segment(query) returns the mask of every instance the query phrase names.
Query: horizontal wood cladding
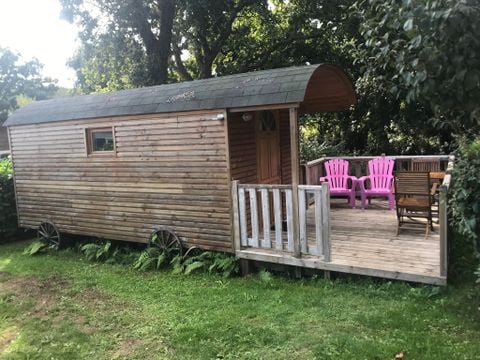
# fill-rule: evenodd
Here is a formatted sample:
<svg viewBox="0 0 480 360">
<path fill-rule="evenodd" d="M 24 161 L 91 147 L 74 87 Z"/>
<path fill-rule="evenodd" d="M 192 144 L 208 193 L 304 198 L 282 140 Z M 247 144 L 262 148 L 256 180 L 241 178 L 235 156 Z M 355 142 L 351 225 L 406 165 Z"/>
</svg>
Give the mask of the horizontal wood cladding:
<svg viewBox="0 0 480 360">
<path fill-rule="evenodd" d="M 1 123 L 0 124 L 0 151 L 8 150 L 9 148 L 8 137 L 7 128 L 3 127 Z"/>
<path fill-rule="evenodd" d="M 56 224 L 62 232 L 120 240 L 146 242 L 152 229 L 157 226 L 166 226 L 175 230 L 189 246 L 196 245 L 209 249 L 232 251 L 229 197 L 229 185 L 225 127 L 224 121 L 216 118 L 219 111 L 178 115 L 152 115 L 50 123 L 34 125 L 15 126 L 10 128 L 20 226 L 35 229 L 42 221 L 50 221 Z M 86 128 L 114 127 L 115 151 L 112 155 L 86 153 L 85 136 Z"/>
<path fill-rule="evenodd" d="M 255 123 L 254 119 L 247 122 L 243 121 L 242 117 L 242 113 L 230 113 L 229 116 L 228 126 L 230 153 L 230 158 L 231 176 L 232 180 L 239 180 L 241 183 L 252 184 L 257 182 L 257 157 L 256 150 L 255 127 Z"/>
</svg>

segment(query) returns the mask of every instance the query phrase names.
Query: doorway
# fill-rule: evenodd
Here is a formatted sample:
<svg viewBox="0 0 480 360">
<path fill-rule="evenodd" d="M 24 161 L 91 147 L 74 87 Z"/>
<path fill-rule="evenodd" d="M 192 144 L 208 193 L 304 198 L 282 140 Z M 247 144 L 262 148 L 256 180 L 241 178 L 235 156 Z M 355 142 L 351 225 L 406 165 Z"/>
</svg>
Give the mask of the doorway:
<svg viewBox="0 0 480 360">
<path fill-rule="evenodd" d="M 261 111 L 256 113 L 256 122 L 255 126 L 257 157 L 257 184 L 281 184 L 281 169 L 279 125 L 278 116 L 278 112 L 268 111 Z"/>
</svg>

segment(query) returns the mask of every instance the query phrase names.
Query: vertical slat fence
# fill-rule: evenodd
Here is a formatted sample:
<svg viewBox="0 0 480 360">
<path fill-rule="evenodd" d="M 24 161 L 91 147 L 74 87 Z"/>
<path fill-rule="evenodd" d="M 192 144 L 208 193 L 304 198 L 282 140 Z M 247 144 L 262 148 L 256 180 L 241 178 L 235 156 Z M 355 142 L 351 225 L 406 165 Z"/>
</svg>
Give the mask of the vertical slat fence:
<svg viewBox="0 0 480 360">
<path fill-rule="evenodd" d="M 238 193 L 234 206 L 238 206 L 238 210 L 232 211 L 238 217 L 234 221 L 239 222 L 233 227 L 241 233 L 237 236 L 240 240 L 241 248 L 255 248 L 286 252 L 297 257 L 296 246 L 300 249 L 300 255 L 312 255 L 329 257 L 330 241 L 330 219 L 328 185 L 316 186 L 299 185 L 297 189 L 298 199 L 298 210 L 292 202 L 294 187 L 290 185 L 279 185 L 261 184 L 249 185 L 236 183 L 231 189 L 237 189 Z M 299 229 L 298 235 L 295 235 L 293 223 L 297 222 Z M 314 199 L 314 204 L 309 207 L 309 199 Z"/>
</svg>

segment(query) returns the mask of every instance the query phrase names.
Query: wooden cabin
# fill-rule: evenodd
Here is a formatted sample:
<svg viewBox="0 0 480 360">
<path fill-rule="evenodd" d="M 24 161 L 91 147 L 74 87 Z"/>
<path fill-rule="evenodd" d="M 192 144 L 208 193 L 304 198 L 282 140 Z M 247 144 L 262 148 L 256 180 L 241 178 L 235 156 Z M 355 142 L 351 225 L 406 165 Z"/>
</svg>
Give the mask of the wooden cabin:
<svg viewBox="0 0 480 360">
<path fill-rule="evenodd" d="M 45 224 L 55 233 L 67 233 L 147 243 L 153 231 L 167 229 L 181 240 L 182 246 L 232 252 L 242 258 L 305 267 L 440 284 L 446 281 L 439 255 L 434 264 L 424 265 L 422 257 L 414 257 L 420 264 L 404 271 L 384 266 L 378 261 L 348 265 L 348 257 L 336 264 L 335 246 L 330 243 L 333 234 L 328 186 L 301 185 L 298 135 L 300 114 L 346 110 L 357 101 L 352 83 L 341 69 L 332 65 L 322 64 L 269 70 L 167 85 L 35 102 L 18 110 L 6 122 L 13 162 L 19 226 L 46 231 Z"/>
</svg>

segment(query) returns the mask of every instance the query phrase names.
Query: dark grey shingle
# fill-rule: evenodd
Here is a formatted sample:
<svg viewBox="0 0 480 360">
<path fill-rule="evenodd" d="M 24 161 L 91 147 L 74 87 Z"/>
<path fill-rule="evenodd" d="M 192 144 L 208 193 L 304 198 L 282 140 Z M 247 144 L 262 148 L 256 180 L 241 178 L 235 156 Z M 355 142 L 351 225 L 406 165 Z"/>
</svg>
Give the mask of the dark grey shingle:
<svg viewBox="0 0 480 360">
<path fill-rule="evenodd" d="M 305 90 L 311 76 L 319 65 L 283 68 L 246 73 L 201 80 L 120 91 L 114 92 L 63 98 L 34 102 L 18 110 L 3 124 L 7 126 L 89 118 L 98 118 L 110 116 L 171 112 L 208 109 L 220 109 L 258 105 L 271 105 L 303 101 Z"/>
</svg>

